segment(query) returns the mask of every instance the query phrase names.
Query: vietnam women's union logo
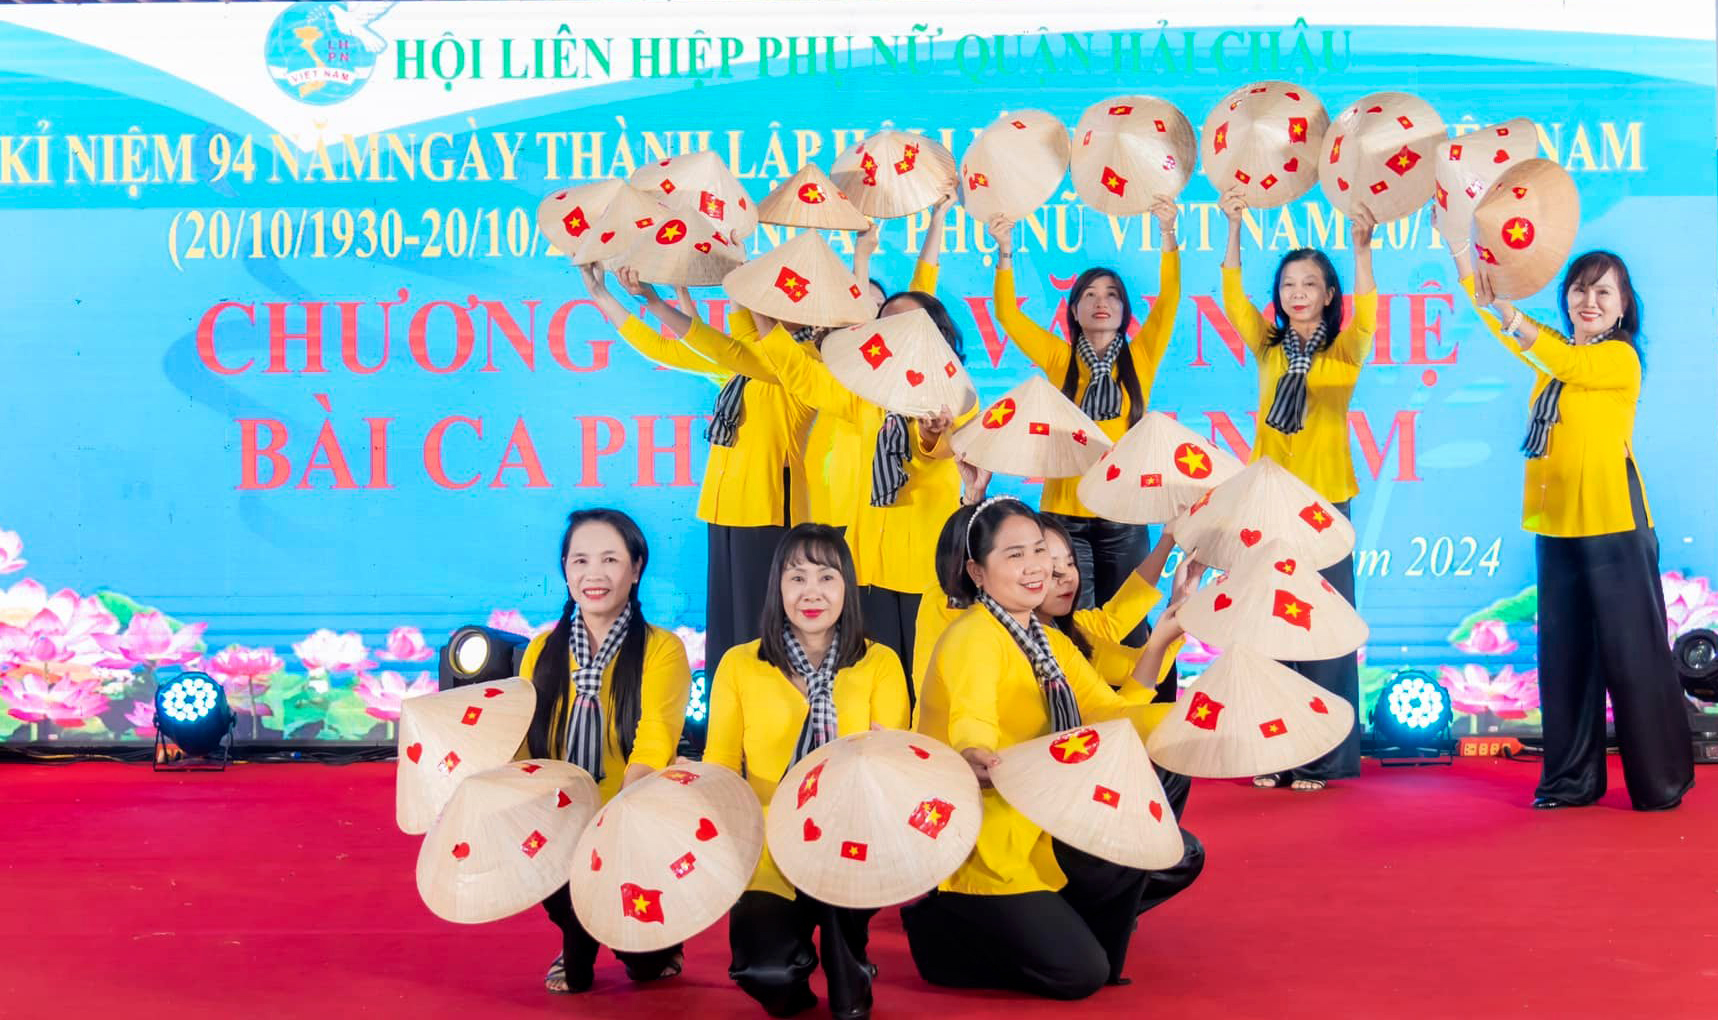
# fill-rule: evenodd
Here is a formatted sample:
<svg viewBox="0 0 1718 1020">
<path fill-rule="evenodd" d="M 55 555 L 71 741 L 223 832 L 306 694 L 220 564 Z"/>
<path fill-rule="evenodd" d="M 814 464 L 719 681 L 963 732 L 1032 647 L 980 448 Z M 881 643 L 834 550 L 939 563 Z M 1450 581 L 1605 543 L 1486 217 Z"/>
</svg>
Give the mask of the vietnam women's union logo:
<svg viewBox="0 0 1718 1020">
<path fill-rule="evenodd" d="M 314 105 L 330 105 L 349 99 L 365 85 L 375 70 L 378 54 L 386 47 L 386 41 L 369 27 L 395 4 L 391 2 L 297 2 L 286 8 L 271 26 L 265 46 L 266 66 L 271 77 L 282 90 L 298 101 Z"/>
</svg>

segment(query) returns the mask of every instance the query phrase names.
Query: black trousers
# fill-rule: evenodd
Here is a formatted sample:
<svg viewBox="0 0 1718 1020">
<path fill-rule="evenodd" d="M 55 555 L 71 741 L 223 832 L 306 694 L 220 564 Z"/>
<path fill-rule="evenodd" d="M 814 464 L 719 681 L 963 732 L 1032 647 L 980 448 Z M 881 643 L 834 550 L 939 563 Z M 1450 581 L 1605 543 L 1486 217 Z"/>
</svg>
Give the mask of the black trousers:
<svg viewBox="0 0 1718 1020">
<path fill-rule="evenodd" d="M 563 885 L 542 902 L 545 911 L 562 932 L 562 959 L 569 989 L 576 992 L 586 990 L 592 985 L 594 966 L 600 945 L 580 924 L 572 905 L 568 886 Z M 677 966 L 682 956 L 682 945 L 676 945 L 660 950 L 642 953 L 614 951 L 614 955 L 624 966 L 629 977 L 637 982 L 661 978 L 671 966 Z"/>
<path fill-rule="evenodd" d="M 860 589 L 861 605 L 866 629 L 872 639 L 893 649 L 899 657 L 907 677 L 907 690 L 910 708 L 916 702 L 916 694 L 910 673 L 913 662 L 917 615 L 922 597 L 921 593 L 904 593 L 876 586 L 865 586 Z"/>
<path fill-rule="evenodd" d="M 1358 653 L 1352 652 L 1333 659 L 1283 663 L 1312 682 L 1346 700 L 1356 708 L 1356 719 L 1360 719 L 1358 661 Z M 1288 772 L 1290 779 L 1332 780 L 1358 777 L 1360 773 L 1360 729 L 1356 723 L 1342 743 L 1319 759 Z M 1352 554 L 1320 572 L 1321 576 L 1351 604 L 1355 602 L 1354 560 Z M 1351 501 L 1345 501 L 1334 507 L 1345 516 L 1349 516 Z"/>
<path fill-rule="evenodd" d="M 1069 882 L 1061 891 L 992 896 L 937 892 L 901 909 L 912 957 L 922 977 L 929 983 L 951 987 L 1012 989 L 1059 1000 L 1082 999 L 1121 976 L 1149 873 L 1112 864 L 1057 842 L 1053 851 Z"/>
<path fill-rule="evenodd" d="M 1184 847 L 1184 854 L 1180 861 L 1170 867 L 1146 872 L 1147 881 L 1137 909 L 1138 914 L 1142 914 L 1160 905 L 1191 886 L 1201 874 L 1205 865 L 1206 853 L 1201 841 L 1189 831 L 1182 827 L 1180 832 Z"/>
<path fill-rule="evenodd" d="M 1610 692 L 1628 792 L 1635 809 L 1650 810 L 1673 806 L 1694 783 L 1688 709 L 1667 640 L 1656 534 L 1646 521 L 1639 480 L 1631 460 L 1627 468 L 1636 525 L 1631 531 L 1589 537 L 1536 539 L 1539 639 L 1538 658 L 1545 755 L 1537 795 L 1575 804 L 1593 803 L 1606 791 L 1604 694 Z"/>
<path fill-rule="evenodd" d="M 757 639 L 766 589 L 774 580 L 768 574 L 776 548 L 788 530 L 781 526 L 737 527 L 709 524 L 708 529 L 708 560 L 706 602 L 706 661 L 708 674 L 713 676 L 723 654 L 730 648 Z"/>
<path fill-rule="evenodd" d="M 870 1009 L 872 972 L 866 957 L 869 921 L 876 911 L 836 908 L 801 894 L 793 900 L 756 890 L 744 893 L 729 913 L 730 977 L 773 1017 L 789 1017 L 817 1005 L 817 999 L 810 986 L 810 976 L 819 966 L 819 947 L 831 1011 L 837 1015 L 862 1013 Z M 819 946 L 813 946 L 813 931 L 819 931 Z"/>
</svg>

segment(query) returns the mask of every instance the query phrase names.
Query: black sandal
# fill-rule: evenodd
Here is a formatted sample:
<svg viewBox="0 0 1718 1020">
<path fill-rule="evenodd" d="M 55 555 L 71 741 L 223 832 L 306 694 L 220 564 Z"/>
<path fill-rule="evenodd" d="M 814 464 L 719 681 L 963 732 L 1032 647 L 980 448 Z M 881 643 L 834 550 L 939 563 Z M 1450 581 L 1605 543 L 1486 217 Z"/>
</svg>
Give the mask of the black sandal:
<svg viewBox="0 0 1718 1020">
<path fill-rule="evenodd" d="M 1277 773 L 1257 776 L 1252 779 L 1253 787 L 1263 789 L 1273 789 L 1282 787 L 1285 783 L 1286 773 Z"/>
</svg>

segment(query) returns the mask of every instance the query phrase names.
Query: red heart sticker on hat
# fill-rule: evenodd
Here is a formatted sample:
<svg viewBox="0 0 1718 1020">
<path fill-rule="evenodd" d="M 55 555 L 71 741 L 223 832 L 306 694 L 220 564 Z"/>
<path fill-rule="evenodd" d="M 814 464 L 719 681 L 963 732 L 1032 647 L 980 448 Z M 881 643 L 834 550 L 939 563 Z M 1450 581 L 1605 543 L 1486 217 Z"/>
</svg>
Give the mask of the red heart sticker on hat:
<svg viewBox="0 0 1718 1020">
<path fill-rule="evenodd" d="M 915 745 L 909 745 L 910 750 L 918 757 L 922 760 L 927 760 L 931 756 L 929 751 Z"/>
<path fill-rule="evenodd" d="M 464 860 L 469 856 L 470 852 L 469 844 L 465 842 L 461 842 L 452 847 L 452 856 L 457 860 Z"/>
<path fill-rule="evenodd" d="M 1294 91 L 1285 91 L 1284 95 L 1288 98 L 1294 101 L 1298 101 L 1302 98 L 1299 93 Z"/>
<path fill-rule="evenodd" d="M 709 818 L 700 818 L 700 822 L 695 835 L 699 841 L 708 841 L 714 838 L 719 834 L 716 826 Z"/>
<path fill-rule="evenodd" d="M 924 374 L 910 369 L 905 372 L 906 379 L 910 386 L 916 387 L 922 384 L 925 378 Z"/>
<path fill-rule="evenodd" d="M 615 235 L 615 231 L 605 231 L 599 236 L 599 240 L 603 243 L 607 243 L 613 239 Z"/>
<path fill-rule="evenodd" d="M 1158 802 L 1154 800 L 1149 803 L 1149 810 L 1155 820 L 1161 821 L 1163 812 L 1163 806 Z"/>
<path fill-rule="evenodd" d="M 1383 107 L 1375 105 L 1367 108 L 1366 112 L 1372 114 L 1383 113 Z"/>
<path fill-rule="evenodd" d="M 602 870 L 602 860 L 597 851 L 593 849 L 591 853 L 590 864 L 590 870 L 594 872 Z"/>
<path fill-rule="evenodd" d="M 1494 154 L 1494 163 L 1499 164 L 1507 162 L 1509 158 L 1507 151 L 1499 147 Z"/>
<path fill-rule="evenodd" d="M 820 839 L 822 831 L 811 818 L 805 818 L 803 828 L 803 839 L 808 842 Z"/>
<path fill-rule="evenodd" d="M 1347 181 L 1339 177 L 1338 176 L 1337 183 L 1340 191 L 1348 191 L 1350 186 Z"/>
<path fill-rule="evenodd" d="M 414 763 L 418 763 L 421 757 L 422 751 L 422 743 L 414 743 L 406 748 L 406 755 L 408 759 Z"/>
<path fill-rule="evenodd" d="M 1262 536 L 1260 531 L 1252 529 L 1242 529 L 1238 535 L 1243 545 L 1250 548 L 1255 545 L 1261 540 Z"/>
<path fill-rule="evenodd" d="M 563 791 L 558 791 L 557 808 L 565 808 L 572 803 L 571 798 Z"/>
<path fill-rule="evenodd" d="M 1229 608 L 1232 604 L 1230 597 L 1223 593 L 1219 593 L 1213 601 L 1213 611 L 1221 611 Z"/>
<path fill-rule="evenodd" d="M 1292 576 L 1296 568 L 1296 562 L 1292 559 L 1286 559 L 1275 562 L 1274 568 L 1283 574 Z"/>
<path fill-rule="evenodd" d="M 1105 478 L 1106 481 L 1114 481 L 1121 473 L 1120 469 L 1117 465 L 1111 464 L 1106 471 Z"/>
<path fill-rule="evenodd" d="M 1309 707 L 1315 712 L 1319 714 L 1328 714 L 1328 708 L 1322 698 L 1314 697 L 1309 703 Z"/>
<path fill-rule="evenodd" d="M 701 253 L 706 254 L 710 253 L 712 247 L 709 242 L 698 242 L 694 244 L 694 249 Z"/>
<path fill-rule="evenodd" d="M 1282 169 L 1286 172 L 1293 173 L 1298 170 L 1298 157 L 1292 157 L 1282 165 Z"/>
<path fill-rule="evenodd" d="M 493 687 L 485 689 L 483 693 L 485 698 L 493 698 L 501 695 L 505 693 L 502 689 Z"/>
</svg>

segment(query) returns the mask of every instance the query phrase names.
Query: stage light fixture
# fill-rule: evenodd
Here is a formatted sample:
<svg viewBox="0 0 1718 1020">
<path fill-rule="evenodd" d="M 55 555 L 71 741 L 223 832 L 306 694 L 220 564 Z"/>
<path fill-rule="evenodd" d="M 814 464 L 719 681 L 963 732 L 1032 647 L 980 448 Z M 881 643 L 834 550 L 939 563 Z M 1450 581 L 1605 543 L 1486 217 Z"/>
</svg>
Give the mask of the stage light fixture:
<svg viewBox="0 0 1718 1020">
<path fill-rule="evenodd" d="M 457 628 L 441 648 L 438 671 L 439 687 L 444 690 L 463 685 L 511 678 L 519 675 L 519 668 L 528 640 L 523 636 L 489 627 L 469 625 Z"/>
<path fill-rule="evenodd" d="M 230 757 L 231 737 L 235 719 L 222 686 L 205 673 L 192 671 L 181 673 L 157 684 L 155 696 L 156 764 L 158 768 L 179 761 L 174 748 L 185 757 L 206 759 L 204 763 L 223 768 Z M 221 753 L 217 763 L 212 756 L 218 749 Z"/>
<path fill-rule="evenodd" d="M 1688 705 L 1694 759 L 1697 763 L 1718 764 L 1718 715 L 1702 710 L 1702 704 L 1718 703 L 1718 635 L 1709 629 L 1702 628 L 1680 635 L 1673 645 L 1673 655 L 1683 689 L 1691 699 Z"/>
<path fill-rule="evenodd" d="M 1371 719 L 1376 755 L 1387 764 L 1402 763 L 1425 764 L 1427 757 L 1440 764 L 1452 759 L 1453 744 L 1450 733 L 1453 711 L 1449 694 L 1431 674 L 1419 670 L 1405 669 L 1397 672 L 1384 684 L 1374 705 Z"/>
</svg>

